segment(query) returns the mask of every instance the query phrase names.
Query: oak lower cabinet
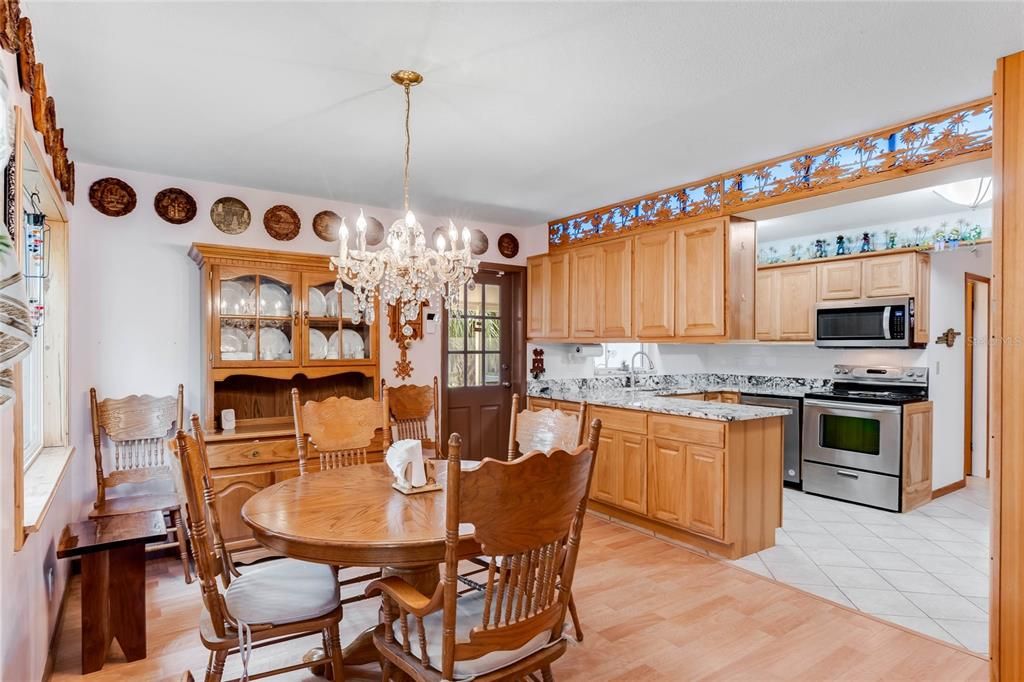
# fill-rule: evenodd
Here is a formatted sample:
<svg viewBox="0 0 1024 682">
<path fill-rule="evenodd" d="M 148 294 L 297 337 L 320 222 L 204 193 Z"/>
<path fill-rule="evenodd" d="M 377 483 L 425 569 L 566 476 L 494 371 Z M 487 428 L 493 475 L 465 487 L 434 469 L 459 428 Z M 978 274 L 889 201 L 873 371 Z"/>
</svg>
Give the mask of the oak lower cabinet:
<svg viewBox="0 0 1024 682">
<path fill-rule="evenodd" d="M 591 510 L 696 546 L 712 553 L 734 559 L 775 545 L 775 530 L 782 524 L 782 417 L 730 422 L 592 406 L 589 418 L 601 418 L 603 425 L 591 490 Z"/>
<path fill-rule="evenodd" d="M 902 460 L 902 498 L 901 511 L 906 513 L 930 501 L 932 492 L 932 463 L 933 403 L 929 401 L 908 404 L 903 407 Z"/>
<path fill-rule="evenodd" d="M 572 401 L 564 401 L 532 397 L 528 397 L 528 408 L 532 411 L 538 411 L 544 409 L 555 409 L 572 414 L 579 414 L 580 403 Z"/>
</svg>

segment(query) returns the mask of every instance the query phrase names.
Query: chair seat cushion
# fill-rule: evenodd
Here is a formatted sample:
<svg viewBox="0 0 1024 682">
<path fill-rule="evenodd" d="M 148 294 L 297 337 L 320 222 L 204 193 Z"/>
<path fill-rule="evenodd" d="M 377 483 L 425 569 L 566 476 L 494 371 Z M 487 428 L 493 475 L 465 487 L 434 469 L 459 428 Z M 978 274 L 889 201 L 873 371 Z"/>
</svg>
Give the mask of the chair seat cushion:
<svg viewBox="0 0 1024 682">
<path fill-rule="evenodd" d="M 270 624 L 279 625 L 317 618 L 326 615 L 340 605 L 339 586 L 333 570 L 330 566 L 289 559 L 279 559 L 245 572 L 242 576 L 233 580 L 225 593 L 225 599 L 229 613 L 235 618 L 248 624 Z"/>
<path fill-rule="evenodd" d="M 458 661 L 454 663 L 453 675 L 456 680 L 466 680 L 498 670 L 527 657 L 536 652 L 558 641 L 560 637 L 552 640 L 548 629 L 537 635 L 520 648 L 507 651 L 500 650 L 490 652 L 478 658 Z M 482 623 L 484 596 L 483 592 L 473 592 L 458 598 L 455 634 L 457 642 L 468 642 L 470 630 Z M 440 670 L 442 657 L 443 611 L 437 611 L 423 618 L 427 644 L 427 651 L 432 668 Z M 413 617 L 409 617 L 409 634 L 414 656 L 419 656 L 418 621 Z M 402 634 L 396 620 L 395 637 L 398 642 L 402 643 Z"/>
</svg>

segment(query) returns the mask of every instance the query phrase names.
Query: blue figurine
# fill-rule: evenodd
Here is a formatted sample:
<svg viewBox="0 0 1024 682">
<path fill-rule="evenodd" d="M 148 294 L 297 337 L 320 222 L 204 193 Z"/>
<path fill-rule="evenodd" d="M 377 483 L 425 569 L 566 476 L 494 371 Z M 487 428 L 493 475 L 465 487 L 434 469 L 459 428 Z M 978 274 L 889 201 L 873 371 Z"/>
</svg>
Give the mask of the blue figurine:
<svg viewBox="0 0 1024 682">
<path fill-rule="evenodd" d="M 836 239 L 836 250 L 835 255 L 838 256 L 847 255 L 847 248 L 844 236 L 839 234 Z"/>
</svg>

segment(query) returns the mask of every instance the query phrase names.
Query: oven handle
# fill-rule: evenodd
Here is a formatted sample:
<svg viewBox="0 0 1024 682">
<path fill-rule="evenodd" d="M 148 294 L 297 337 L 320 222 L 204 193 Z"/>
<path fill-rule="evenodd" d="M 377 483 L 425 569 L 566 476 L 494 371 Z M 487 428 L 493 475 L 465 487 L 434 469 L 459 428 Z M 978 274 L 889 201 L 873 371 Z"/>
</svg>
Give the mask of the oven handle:
<svg viewBox="0 0 1024 682">
<path fill-rule="evenodd" d="M 900 406 L 885 406 L 873 405 L 862 403 L 855 403 L 835 401 L 827 401 L 808 399 L 804 399 L 804 406 L 849 410 L 868 412 L 895 413 L 899 413 L 902 411 Z"/>
<path fill-rule="evenodd" d="M 853 472 L 848 471 L 841 469 L 836 470 L 837 475 L 844 477 L 855 479 L 859 479 L 859 475 Z"/>
<path fill-rule="evenodd" d="M 892 306 L 885 306 L 883 310 L 883 335 L 884 339 L 889 340 L 891 339 L 891 320 Z"/>
</svg>

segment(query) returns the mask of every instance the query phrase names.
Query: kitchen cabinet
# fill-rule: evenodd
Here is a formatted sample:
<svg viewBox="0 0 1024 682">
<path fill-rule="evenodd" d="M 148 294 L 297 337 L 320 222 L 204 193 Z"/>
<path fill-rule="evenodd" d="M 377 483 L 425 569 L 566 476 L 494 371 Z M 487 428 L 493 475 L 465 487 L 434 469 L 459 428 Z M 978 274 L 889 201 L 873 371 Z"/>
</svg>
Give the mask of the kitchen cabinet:
<svg viewBox="0 0 1024 682">
<path fill-rule="evenodd" d="M 929 325 L 930 311 L 930 286 L 931 264 L 930 257 L 924 254 L 916 254 L 916 283 L 914 295 L 915 299 L 915 319 L 914 342 L 920 344 L 928 344 L 931 340 Z"/>
<path fill-rule="evenodd" d="M 537 255 L 528 259 L 527 270 L 527 336 L 532 339 L 567 339 L 569 335 L 569 322 L 570 266 L 568 253 Z"/>
<path fill-rule="evenodd" d="M 724 337 L 726 333 L 726 304 L 727 252 L 726 247 L 728 219 L 717 219 L 680 227 L 676 235 L 676 335 L 683 337 Z"/>
<path fill-rule="evenodd" d="M 902 504 L 901 511 L 906 513 L 930 501 L 932 490 L 932 455 L 933 405 L 932 401 L 904 404 L 903 411 Z"/>
<path fill-rule="evenodd" d="M 858 260 L 849 260 L 833 263 L 822 263 L 818 266 L 818 301 L 826 301 L 860 299 L 862 290 L 862 263 Z"/>
<path fill-rule="evenodd" d="M 865 298 L 879 298 L 909 296 L 914 296 L 917 282 L 916 274 L 917 254 L 913 253 L 906 253 L 893 255 L 875 256 L 863 260 L 863 294 Z"/>
<path fill-rule="evenodd" d="M 804 265 L 762 271 L 758 273 L 755 312 L 757 316 L 755 327 L 758 340 L 771 341 L 813 341 L 815 334 L 815 308 L 817 296 L 817 269 L 815 265 Z"/>
<path fill-rule="evenodd" d="M 601 294 L 598 302 L 599 324 L 598 337 L 608 339 L 626 339 L 631 337 L 633 332 L 632 318 L 633 302 L 633 241 L 628 239 L 607 242 L 598 245 L 600 255 L 597 286 Z"/>
<path fill-rule="evenodd" d="M 528 408 L 532 411 L 538 411 L 544 409 L 555 409 L 572 414 L 578 415 L 580 407 L 580 403 L 571 401 L 562 401 L 533 397 L 528 397 Z"/>
<path fill-rule="evenodd" d="M 724 480 L 725 457 L 723 450 L 694 445 L 686 445 L 685 496 L 685 526 L 692 531 L 715 538 L 722 539 L 724 530 L 725 499 Z"/>
<path fill-rule="evenodd" d="M 648 460 L 649 502 L 647 516 L 681 528 L 686 525 L 685 495 L 686 491 L 686 444 L 679 441 L 656 437 L 649 439 Z"/>
<path fill-rule="evenodd" d="M 636 237 L 634 244 L 636 271 L 633 283 L 635 304 L 635 325 L 637 337 L 641 339 L 672 337 L 675 333 L 676 267 L 676 231 L 658 231 Z"/>
<path fill-rule="evenodd" d="M 647 454 L 646 415 L 641 412 L 602 407 L 591 407 L 588 419 L 602 419 L 602 429 L 591 493 L 592 498 L 629 511 L 645 514 L 647 510 Z"/>
<path fill-rule="evenodd" d="M 570 293 L 570 309 L 571 319 L 569 336 L 574 339 L 592 339 L 599 336 L 600 327 L 599 314 L 599 303 L 601 299 L 600 261 L 601 257 L 601 249 L 595 245 L 575 250 L 569 253 Z"/>
</svg>

